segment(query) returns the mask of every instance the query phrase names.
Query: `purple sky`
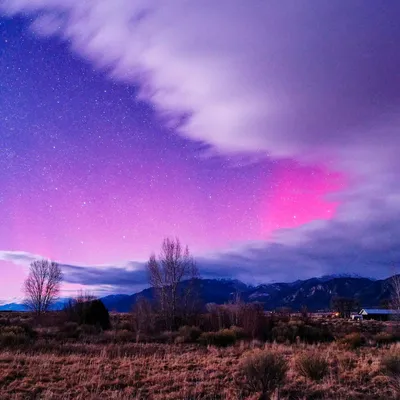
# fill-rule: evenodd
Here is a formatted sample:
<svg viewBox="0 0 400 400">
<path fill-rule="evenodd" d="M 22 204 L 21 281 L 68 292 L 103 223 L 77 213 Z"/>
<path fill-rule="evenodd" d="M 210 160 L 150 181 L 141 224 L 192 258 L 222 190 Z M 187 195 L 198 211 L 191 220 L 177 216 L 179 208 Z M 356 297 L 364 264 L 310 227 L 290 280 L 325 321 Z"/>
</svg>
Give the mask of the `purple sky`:
<svg viewBox="0 0 400 400">
<path fill-rule="evenodd" d="M 400 6 L 397 1 L 259 1 L 229 0 L 193 2 L 174 0 L 164 1 L 0 0 L 0 99 L 0 300 L 18 296 L 29 262 L 36 257 L 49 257 L 64 265 L 65 293 L 83 285 L 100 292 L 132 292 L 146 284 L 143 263 L 167 235 L 176 235 L 191 247 L 204 277 L 235 277 L 251 283 L 296 279 L 332 273 L 354 273 L 378 277 L 389 275 L 399 261 L 400 171 L 399 150 L 400 54 L 398 50 Z"/>
</svg>

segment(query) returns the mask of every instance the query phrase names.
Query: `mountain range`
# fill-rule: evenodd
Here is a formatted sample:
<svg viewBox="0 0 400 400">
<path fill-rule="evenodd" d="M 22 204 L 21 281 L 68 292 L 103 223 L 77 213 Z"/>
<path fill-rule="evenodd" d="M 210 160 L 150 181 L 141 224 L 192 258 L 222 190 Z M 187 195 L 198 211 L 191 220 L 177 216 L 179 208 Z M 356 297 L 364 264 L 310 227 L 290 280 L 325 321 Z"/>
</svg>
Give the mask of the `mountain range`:
<svg viewBox="0 0 400 400">
<path fill-rule="evenodd" d="M 348 275 L 332 275 L 286 283 L 273 283 L 251 286 L 237 280 L 222 279 L 196 279 L 195 284 L 199 298 L 203 304 L 212 303 L 221 304 L 231 301 L 236 294 L 240 295 L 241 300 L 248 302 L 261 302 L 266 310 L 273 310 L 280 307 L 289 307 L 293 310 L 299 310 L 305 305 L 309 311 L 317 311 L 328 310 L 333 297 L 349 297 L 357 299 L 360 307 L 379 307 L 382 302 L 390 298 L 390 278 L 380 280 Z M 110 311 L 129 312 L 140 295 L 152 301 L 154 292 L 150 287 L 140 292 L 130 295 L 111 295 L 100 298 Z M 25 305 L 18 303 L 0 304 L 0 311 L 25 311 Z M 59 299 L 54 305 L 53 309 L 62 309 L 68 299 Z"/>
</svg>

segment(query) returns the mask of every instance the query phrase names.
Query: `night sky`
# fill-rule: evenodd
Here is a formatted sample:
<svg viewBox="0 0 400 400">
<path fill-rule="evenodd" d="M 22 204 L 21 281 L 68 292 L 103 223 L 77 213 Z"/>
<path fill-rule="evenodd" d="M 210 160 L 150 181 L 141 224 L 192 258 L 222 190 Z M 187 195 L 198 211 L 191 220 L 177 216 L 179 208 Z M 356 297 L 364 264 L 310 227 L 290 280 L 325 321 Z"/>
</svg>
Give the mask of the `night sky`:
<svg viewBox="0 0 400 400">
<path fill-rule="evenodd" d="M 388 276 L 400 261 L 400 168 L 399 155 L 400 51 L 400 5 L 394 1 L 322 1 L 291 1 L 249 2 L 240 0 L 192 2 L 166 1 L 0 0 L 0 300 L 18 297 L 30 261 L 38 257 L 50 258 L 62 264 L 64 276 L 63 294 L 85 286 L 98 293 L 131 293 L 146 284 L 143 263 L 152 251 L 157 251 L 164 236 L 177 236 L 192 249 L 204 277 L 237 278 L 250 283 L 291 280 L 336 273 L 353 273 L 376 277 Z"/>
</svg>

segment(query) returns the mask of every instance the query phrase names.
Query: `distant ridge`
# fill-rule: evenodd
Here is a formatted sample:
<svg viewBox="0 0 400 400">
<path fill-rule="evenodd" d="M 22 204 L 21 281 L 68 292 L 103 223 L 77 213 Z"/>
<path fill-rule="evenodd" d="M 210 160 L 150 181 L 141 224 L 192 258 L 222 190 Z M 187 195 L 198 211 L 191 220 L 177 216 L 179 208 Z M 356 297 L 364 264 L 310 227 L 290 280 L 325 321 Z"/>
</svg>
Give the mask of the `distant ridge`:
<svg viewBox="0 0 400 400">
<path fill-rule="evenodd" d="M 329 280 L 336 278 L 359 278 L 361 279 L 366 278 L 358 274 L 348 273 L 345 273 L 341 274 L 334 274 L 324 275 L 320 277 L 316 278 L 318 279 L 326 281 Z M 369 277 L 366 279 L 368 279 L 372 281 L 376 281 L 378 279 L 376 279 Z"/>
<path fill-rule="evenodd" d="M 333 297 L 351 297 L 357 299 L 361 307 L 375 308 L 380 306 L 383 301 L 390 298 L 390 278 L 378 280 L 346 274 L 330 275 L 287 283 L 272 283 L 255 286 L 250 286 L 238 280 L 222 279 L 197 279 L 195 283 L 200 300 L 203 304 L 210 303 L 222 304 L 231 301 L 236 293 L 240 293 L 241 300 L 248 302 L 261 302 L 265 310 L 273 310 L 280 307 L 289 307 L 293 310 L 300 310 L 304 305 L 311 311 L 328 310 Z M 109 311 L 130 312 L 139 295 L 153 301 L 153 292 L 150 287 L 140 292 L 130 295 L 110 295 L 101 298 Z M 0 305 L 0 311 L 26 311 L 25 306 L 14 302 L 9 304 Z M 61 299 L 54 305 L 54 309 L 62 309 L 68 299 Z M 187 284 L 182 281 L 182 285 Z"/>
</svg>

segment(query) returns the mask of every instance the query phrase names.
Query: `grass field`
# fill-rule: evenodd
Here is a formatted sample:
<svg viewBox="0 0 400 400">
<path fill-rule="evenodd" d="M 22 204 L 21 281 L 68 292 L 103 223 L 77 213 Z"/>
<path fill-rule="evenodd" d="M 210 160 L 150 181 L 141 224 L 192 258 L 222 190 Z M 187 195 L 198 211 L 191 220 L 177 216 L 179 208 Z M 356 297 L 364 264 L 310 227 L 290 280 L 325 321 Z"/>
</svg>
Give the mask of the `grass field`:
<svg viewBox="0 0 400 400">
<path fill-rule="evenodd" d="M 395 382 L 382 365 L 381 360 L 400 351 L 400 347 L 393 345 L 389 348 L 381 349 L 364 348 L 352 351 L 341 348 L 334 344 L 317 346 L 260 344 L 243 342 L 228 348 L 201 347 L 196 345 L 150 344 L 67 344 L 51 349 L 43 346 L 32 351 L 0 350 L 0 396 L 1 400 L 14 399 L 217 399 L 258 399 L 260 394 L 247 390 L 240 363 L 254 347 L 261 347 L 261 351 L 281 353 L 288 360 L 289 366 L 285 381 L 280 390 L 281 399 L 399 399 Z M 296 367 L 296 361 L 300 354 L 317 351 L 325 357 L 329 365 L 326 375 L 318 382 L 300 375 Z"/>
<path fill-rule="evenodd" d="M 80 399 L 84 400 L 107 399 L 185 399 L 189 400 L 204 399 L 248 400 L 265 399 L 360 399 L 400 399 L 400 344 L 392 326 L 374 322 L 359 324 L 343 320 L 318 322 L 311 331 L 304 331 L 305 324 L 297 320 L 275 322 L 276 340 L 264 341 L 248 338 L 238 338 L 244 332 L 237 328 L 225 329 L 219 332 L 205 332 L 199 337 L 199 329 L 190 328 L 173 332 L 162 332 L 150 338 L 153 342 L 136 344 L 137 336 L 128 314 L 112 314 L 112 329 L 104 331 L 93 326 L 81 325 L 63 320 L 63 314 L 57 313 L 50 314 L 39 323 L 26 313 L 12 313 L 0 315 L 0 400 L 17 399 Z M 292 332 L 311 332 L 313 339 L 316 327 L 327 324 L 334 340 L 314 344 L 305 344 L 298 335 L 291 342 Z M 216 345 L 209 345 L 210 334 Z"/>
</svg>

